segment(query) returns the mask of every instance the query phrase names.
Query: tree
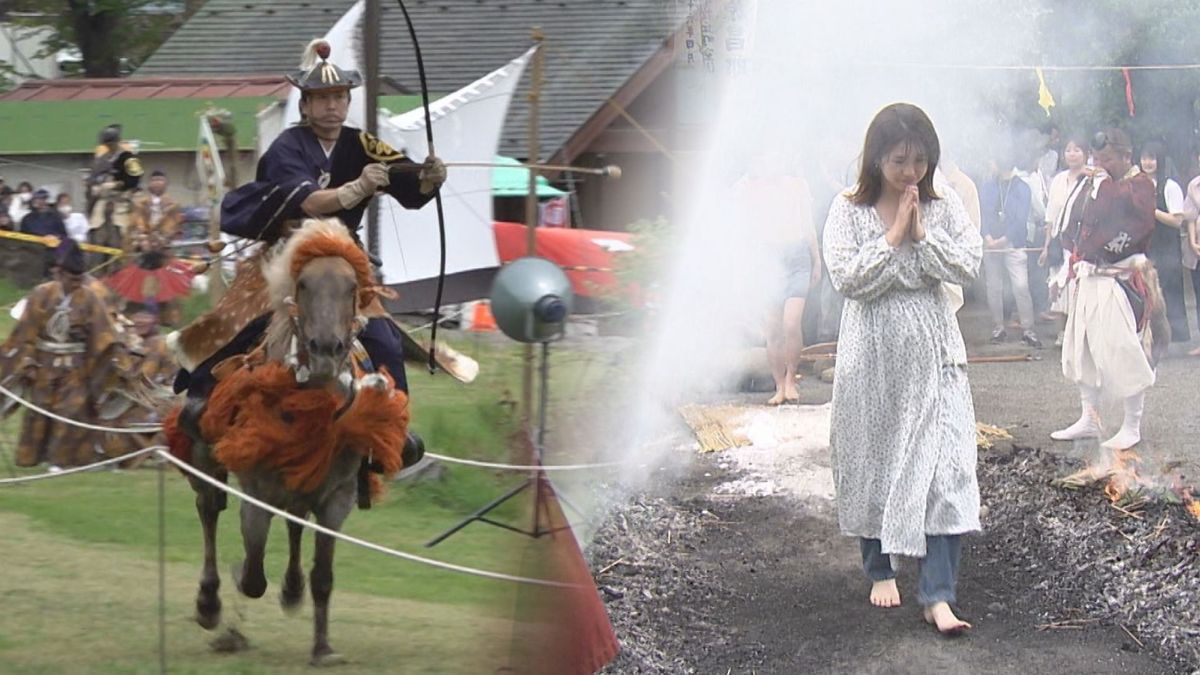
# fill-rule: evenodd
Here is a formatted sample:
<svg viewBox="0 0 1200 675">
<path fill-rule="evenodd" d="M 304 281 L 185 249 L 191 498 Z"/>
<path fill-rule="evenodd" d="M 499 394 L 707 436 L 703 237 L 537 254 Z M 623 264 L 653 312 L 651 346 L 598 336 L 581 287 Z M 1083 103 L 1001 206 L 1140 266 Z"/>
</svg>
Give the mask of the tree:
<svg viewBox="0 0 1200 675">
<path fill-rule="evenodd" d="M 50 39 L 36 56 L 41 57 L 55 54 L 65 49 L 78 49 L 82 62 L 82 74 L 88 77 L 119 77 L 136 67 L 158 47 L 176 29 L 203 4 L 205 0 L 185 0 L 178 2 L 164 2 L 160 0 L 10 0 L 0 5 L 0 20 L 31 28 L 42 27 L 51 30 Z M 15 65 L 6 64 L 10 74 L 21 74 Z"/>
</svg>

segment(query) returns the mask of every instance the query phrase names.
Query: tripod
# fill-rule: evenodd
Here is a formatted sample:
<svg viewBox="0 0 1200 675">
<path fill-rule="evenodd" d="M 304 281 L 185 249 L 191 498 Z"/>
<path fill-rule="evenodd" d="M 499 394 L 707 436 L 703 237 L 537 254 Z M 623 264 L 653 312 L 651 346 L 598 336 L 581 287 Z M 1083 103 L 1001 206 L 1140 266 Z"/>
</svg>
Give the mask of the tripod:
<svg viewBox="0 0 1200 675">
<path fill-rule="evenodd" d="M 499 527 L 516 533 L 535 538 L 567 529 L 569 525 L 550 527 L 549 501 L 555 499 L 569 507 L 578 514 L 579 510 L 561 496 L 556 494 L 543 468 L 543 453 L 546 423 L 549 371 L 549 340 L 541 342 L 541 362 L 539 368 L 539 396 L 538 425 L 536 441 L 531 444 L 533 448 L 533 466 L 537 466 L 524 481 L 474 512 L 452 527 L 425 544 L 426 548 L 435 546 L 472 523 L 478 521 Z M 490 512 L 528 489 L 534 489 L 534 505 L 530 530 L 489 518 Z"/>
</svg>

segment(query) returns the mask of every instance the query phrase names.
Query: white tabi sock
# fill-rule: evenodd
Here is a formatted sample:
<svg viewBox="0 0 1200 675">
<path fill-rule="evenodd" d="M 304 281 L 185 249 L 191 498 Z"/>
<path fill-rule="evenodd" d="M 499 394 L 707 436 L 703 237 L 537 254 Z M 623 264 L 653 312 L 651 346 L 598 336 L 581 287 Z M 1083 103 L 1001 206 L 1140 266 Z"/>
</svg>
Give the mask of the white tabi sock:
<svg viewBox="0 0 1200 675">
<path fill-rule="evenodd" d="M 1055 440 L 1074 440 L 1098 437 L 1101 430 L 1098 410 L 1100 394 L 1099 389 L 1088 385 L 1080 384 L 1081 410 L 1081 417 L 1074 423 L 1068 427 L 1051 433 L 1051 438 Z"/>
<path fill-rule="evenodd" d="M 1124 399 L 1124 421 L 1116 435 L 1102 444 L 1103 447 L 1114 450 L 1122 450 L 1131 448 L 1140 442 L 1140 425 L 1144 409 L 1145 392 L 1143 391 Z"/>
</svg>

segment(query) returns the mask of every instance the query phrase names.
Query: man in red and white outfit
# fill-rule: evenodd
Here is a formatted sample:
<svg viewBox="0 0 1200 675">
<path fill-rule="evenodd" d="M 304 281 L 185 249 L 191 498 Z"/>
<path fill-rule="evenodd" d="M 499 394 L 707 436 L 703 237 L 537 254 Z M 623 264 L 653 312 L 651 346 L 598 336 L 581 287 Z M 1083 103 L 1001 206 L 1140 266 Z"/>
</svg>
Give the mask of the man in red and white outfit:
<svg viewBox="0 0 1200 675">
<path fill-rule="evenodd" d="M 1157 290 L 1157 277 L 1144 254 L 1155 225 L 1155 190 L 1153 182 L 1132 164 L 1131 141 L 1123 130 L 1109 129 L 1097 134 L 1091 143 L 1097 166 L 1070 207 L 1067 234 L 1073 253 L 1070 259 L 1072 282 L 1062 354 L 1062 373 L 1081 388 L 1082 415 L 1073 425 L 1050 434 L 1055 441 L 1099 437 L 1101 430 L 1097 411 L 1101 393 L 1124 400 L 1124 422 L 1116 434 L 1101 445 L 1110 450 L 1124 450 L 1139 443 L 1145 392 L 1155 381 L 1156 350 L 1151 351 L 1150 340 L 1161 341 L 1160 329 L 1147 330 L 1156 302 L 1161 303 L 1161 292 Z"/>
</svg>

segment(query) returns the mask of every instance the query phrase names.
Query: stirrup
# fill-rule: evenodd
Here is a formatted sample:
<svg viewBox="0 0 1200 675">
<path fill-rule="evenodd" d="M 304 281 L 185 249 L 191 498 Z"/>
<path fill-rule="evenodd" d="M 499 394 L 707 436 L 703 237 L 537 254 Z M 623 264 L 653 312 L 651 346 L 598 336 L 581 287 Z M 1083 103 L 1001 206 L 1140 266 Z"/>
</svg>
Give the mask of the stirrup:
<svg viewBox="0 0 1200 675">
<path fill-rule="evenodd" d="M 423 439 L 414 432 L 407 432 L 405 443 L 402 452 L 402 468 L 408 468 L 415 465 L 421 461 L 425 454 L 426 450 Z"/>
</svg>

